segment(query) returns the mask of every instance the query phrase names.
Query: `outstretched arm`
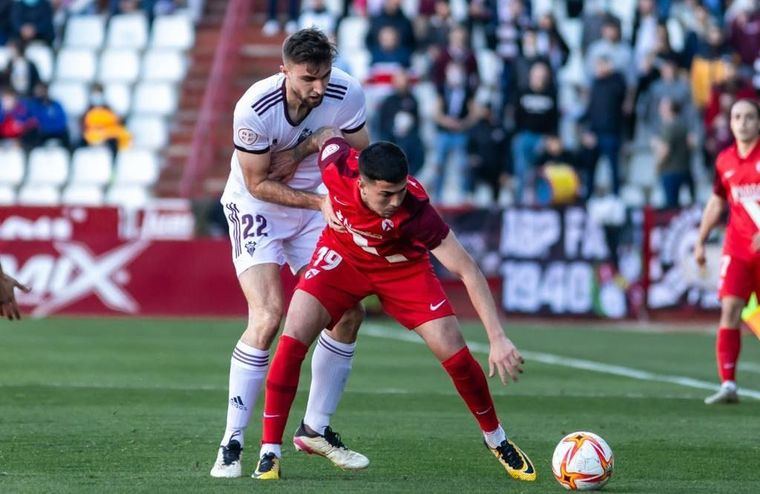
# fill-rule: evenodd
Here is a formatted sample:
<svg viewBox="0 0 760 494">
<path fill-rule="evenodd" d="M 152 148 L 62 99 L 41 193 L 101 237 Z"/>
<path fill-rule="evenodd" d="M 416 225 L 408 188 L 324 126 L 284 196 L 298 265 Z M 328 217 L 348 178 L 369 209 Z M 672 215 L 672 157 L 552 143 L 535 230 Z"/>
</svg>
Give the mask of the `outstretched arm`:
<svg viewBox="0 0 760 494">
<path fill-rule="evenodd" d="M 511 340 L 506 336 L 499 320 L 497 309 L 486 280 L 482 272 L 470 255 L 465 251 L 453 232 L 449 231 L 445 239 L 431 252 L 447 269 L 464 283 L 471 301 L 480 319 L 484 326 L 490 343 L 489 364 L 489 377 L 493 376 L 496 369 L 503 383 L 507 384 L 507 374 L 514 380 L 517 380 L 518 374 L 522 372 L 523 359 Z"/>
</svg>

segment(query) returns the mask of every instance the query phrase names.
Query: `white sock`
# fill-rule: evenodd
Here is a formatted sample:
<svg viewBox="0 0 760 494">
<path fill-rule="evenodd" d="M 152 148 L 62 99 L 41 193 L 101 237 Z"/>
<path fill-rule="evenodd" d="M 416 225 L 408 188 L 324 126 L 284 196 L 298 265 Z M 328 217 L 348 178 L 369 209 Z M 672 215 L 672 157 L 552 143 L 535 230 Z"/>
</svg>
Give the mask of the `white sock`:
<svg viewBox="0 0 760 494">
<path fill-rule="evenodd" d="M 248 424 L 258 396 L 267 373 L 269 364 L 269 351 L 257 349 L 238 341 L 231 358 L 229 382 L 228 407 L 226 428 L 221 445 L 226 445 L 233 438 L 239 441 L 242 447 L 244 444 L 244 431 Z"/>
<path fill-rule="evenodd" d="M 277 458 L 282 458 L 281 449 L 281 445 L 279 444 L 263 443 L 260 450 L 259 458 L 268 453 L 274 453 Z"/>
<path fill-rule="evenodd" d="M 325 429 L 330 423 L 330 418 L 335 411 L 343 393 L 352 365 L 355 343 L 348 344 L 336 341 L 323 331 L 318 340 L 312 356 L 311 369 L 312 373 L 310 389 L 304 423 L 316 432 L 323 434 Z"/>
<path fill-rule="evenodd" d="M 727 381 L 722 382 L 721 387 L 724 389 L 730 390 L 731 391 L 735 391 L 737 388 L 736 382 L 734 381 L 727 380 Z"/>
<path fill-rule="evenodd" d="M 484 438 L 489 447 L 494 448 L 498 447 L 507 437 L 505 431 L 500 424 L 494 431 L 488 432 L 483 431 Z"/>
</svg>

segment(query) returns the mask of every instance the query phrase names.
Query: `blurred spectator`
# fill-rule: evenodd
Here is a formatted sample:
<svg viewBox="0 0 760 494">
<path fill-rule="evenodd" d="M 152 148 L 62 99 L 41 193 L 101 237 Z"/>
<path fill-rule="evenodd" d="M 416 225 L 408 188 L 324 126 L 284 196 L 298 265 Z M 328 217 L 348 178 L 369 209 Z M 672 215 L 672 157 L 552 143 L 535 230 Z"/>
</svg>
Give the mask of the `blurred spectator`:
<svg viewBox="0 0 760 494">
<path fill-rule="evenodd" d="M 425 152 L 423 143 L 420 136 L 420 120 L 417 100 L 411 92 L 409 78 L 405 71 L 399 71 L 394 75 L 393 80 L 394 91 L 380 105 L 378 119 L 379 139 L 395 143 L 403 150 L 407 157 L 409 164 L 409 173 L 414 175 L 423 167 L 425 159 Z"/>
<path fill-rule="evenodd" d="M 560 137 L 556 134 L 550 134 L 545 137 L 542 151 L 536 158 L 535 163 L 537 168 L 549 165 L 567 165 L 579 172 L 579 163 L 577 155 L 573 151 L 566 149 Z"/>
<path fill-rule="evenodd" d="M 0 85 L 8 85 L 17 93 L 22 96 L 31 96 L 34 88 L 40 81 L 39 73 L 35 64 L 25 57 L 25 53 L 24 44 L 18 40 L 12 40 L 7 44 L 10 59 L 4 71 L 0 72 Z"/>
<path fill-rule="evenodd" d="M 409 68 L 411 65 L 411 51 L 408 47 L 401 44 L 399 32 L 394 26 L 386 25 L 379 30 L 378 37 L 378 44 L 374 46 L 370 50 L 372 66 L 382 65 L 384 70 L 389 69 L 390 72 L 395 72 L 400 68 Z"/>
<path fill-rule="evenodd" d="M 627 43 L 622 40 L 619 23 L 611 18 L 607 18 L 602 27 L 602 37 L 591 44 L 588 49 L 586 57 L 585 66 L 588 76 L 592 79 L 598 65 L 598 60 L 603 57 L 612 62 L 613 69 L 622 75 L 627 86 L 631 88 L 635 86 L 636 68 L 634 64 L 633 55 L 631 48 Z"/>
<path fill-rule="evenodd" d="M 602 38 L 602 35 L 605 24 L 611 23 L 615 23 L 620 30 L 620 20 L 612 14 L 607 12 L 604 0 L 586 0 L 583 8 L 581 48 L 584 54 L 587 54 L 590 47 L 593 43 Z"/>
<path fill-rule="evenodd" d="M 658 133 L 662 124 L 659 109 L 661 101 L 666 98 L 680 107 L 680 116 L 687 126 L 695 125 L 697 116 L 693 106 L 690 88 L 688 83 L 679 71 L 676 58 L 672 56 L 666 56 L 657 59 L 656 64 L 659 70 L 660 78 L 653 82 L 643 98 L 638 108 L 643 121 L 650 133 Z"/>
<path fill-rule="evenodd" d="M 332 13 L 327 9 L 325 0 L 304 0 L 307 6 L 301 13 L 299 19 L 299 29 L 310 28 L 316 28 L 320 30 L 330 37 L 335 34 L 336 20 Z"/>
<path fill-rule="evenodd" d="M 127 148 L 131 142 L 131 136 L 116 114 L 106 105 L 102 85 L 94 84 L 91 91 L 90 106 L 84 115 L 82 127 L 84 145 L 94 146 L 105 145 L 109 147 L 115 156 L 119 150 Z"/>
<path fill-rule="evenodd" d="M 434 6 L 434 12 L 429 18 L 427 22 L 420 38 L 420 42 L 423 47 L 427 49 L 429 58 L 434 60 L 438 57 L 441 50 L 445 47 L 449 40 L 449 32 L 456 24 L 451 15 L 451 9 L 448 0 L 436 0 Z"/>
<path fill-rule="evenodd" d="M 484 183 L 490 187 L 493 201 L 498 201 L 501 186 L 509 182 L 509 177 L 511 173 L 511 164 L 509 148 L 509 136 L 499 117 L 499 112 L 494 112 L 491 106 L 487 105 L 480 110 L 478 120 L 470 130 L 468 146 L 469 166 L 477 182 Z"/>
<path fill-rule="evenodd" d="M 416 48 L 416 41 L 412 24 L 402 11 L 400 0 L 385 0 L 382 11 L 375 15 L 371 16 L 369 20 L 369 27 L 365 41 L 368 50 L 372 53 L 378 50 L 381 44 L 381 33 L 384 27 L 390 27 L 394 28 L 397 34 L 399 46 L 406 50 L 411 54 Z"/>
<path fill-rule="evenodd" d="M 66 148 L 70 148 L 70 141 L 67 123 L 67 116 L 61 104 L 57 101 L 50 99 L 47 85 L 41 82 L 35 86 L 34 97 L 29 99 L 27 103 L 29 111 L 37 123 L 37 132 L 35 145 L 39 146 L 52 139 L 58 140 Z"/>
<path fill-rule="evenodd" d="M 475 91 L 479 84 L 479 78 L 477 61 L 471 48 L 469 42 L 468 31 L 462 26 L 455 26 L 449 33 L 448 43 L 435 60 L 432 68 L 431 79 L 438 91 L 442 90 L 445 82 L 446 74 L 446 70 L 449 64 L 454 63 L 462 65 L 465 69 L 466 84 L 470 90 Z"/>
<path fill-rule="evenodd" d="M 14 91 L 10 88 L 5 88 L 2 92 L 2 98 L 0 102 L 0 140 L 8 140 L 20 143 L 27 151 L 33 147 L 35 140 L 36 122 L 27 107 Z"/>
<path fill-rule="evenodd" d="M 681 4 L 676 4 L 673 8 L 674 13 L 686 32 L 682 54 L 681 66 L 688 69 L 690 68 L 694 57 L 705 42 L 709 28 L 714 22 L 705 6 L 698 0 L 684 0 Z"/>
<path fill-rule="evenodd" d="M 692 60 L 691 73 L 692 96 L 696 107 L 702 109 L 707 105 L 712 86 L 722 81 L 725 75 L 727 60 L 730 59 L 730 54 L 724 41 L 723 33 L 717 25 L 711 25 L 708 29 L 706 39 Z"/>
<path fill-rule="evenodd" d="M 662 33 L 658 33 L 658 16 L 655 6 L 654 0 L 638 0 L 634 22 L 632 43 L 634 48 L 634 61 L 640 75 L 646 71 L 641 70 L 646 65 L 646 59 L 650 58 L 651 54 L 661 50 L 663 48 L 661 39 Z M 667 31 L 664 25 L 665 35 L 667 38 Z M 669 41 L 666 47 L 670 48 Z"/>
<path fill-rule="evenodd" d="M 11 12 L 11 20 L 13 32 L 12 37 L 19 39 L 26 43 L 36 40 L 40 40 L 52 46 L 55 35 L 53 24 L 53 11 L 49 0 L 19 0 L 12 5 Z"/>
<path fill-rule="evenodd" d="M 497 15 L 496 22 L 493 28 L 494 42 L 494 49 L 503 61 L 503 68 L 501 84 L 502 96 L 502 101 L 507 101 L 513 99 L 516 82 L 515 64 L 520 54 L 520 45 L 524 31 L 531 26 L 531 20 L 523 0 L 499 0 L 497 4 Z"/>
<path fill-rule="evenodd" d="M 608 159 L 611 170 L 612 182 L 612 193 L 617 195 L 620 189 L 619 156 L 621 145 L 621 133 L 623 126 L 623 108 L 626 91 L 626 85 L 622 75 L 616 71 L 611 60 L 604 55 L 596 59 L 595 76 L 591 86 L 588 105 L 585 114 L 581 117 L 582 133 L 581 137 L 582 151 L 582 162 L 587 176 L 584 182 L 587 186 L 586 193 L 586 200 L 593 191 L 597 163 L 600 157 L 604 156 Z"/>
<path fill-rule="evenodd" d="M 691 147 L 690 143 L 692 139 L 685 124 L 679 117 L 680 107 L 669 99 L 665 98 L 660 101 L 659 108 L 660 118 L 662 122 L 662 129 L 652 141 L 656 159 L 656 167 L 665 195 L 665 208 L 677 208 L 679 204 L 679 194 L 682 186 L 692 184 L 690 162 L 691 164 Z M 693 187 L 690 187 L 693 201 Z"/>
<path fill-rule="evenodd" d="M 739 54 L 742 65 L 751 66 L 760 58 L 760 6 L 759 8 L 756 1 L 750 9 L 739 11 L 729 26 L 729 42 L 733 49 Z"/>
<path fill-rule="evenodd" d="M 448 65 L 446 72 L 446 82 L 443 89 L 438 95 L 438 102 L 435 115 L 435 122 L 437 126 L 437 132 L 435 140 L 435 163 L 437 168 L 433 188 L 436 201 L 440 201 L 449 163 L 453 161 L 458 182 L 457 186 L 458 192 L 467 194 L 472 191 L 472 175 L 469 169 L 466 155 L 468 131 L 478 119 L 478 110 L 474 100 L 474 92 L 467 87 L 465 69 L 460 65 L 452 63 Z"/>
<path fill-rule="evenodd" d="M 548 59 L 553 72 L 557 71 L 567 62 L 570 52 L 569 48 L 561 34 L 557 28 L 555 18 L 551 13 L 547 12 L 539 18 L 537 28 L 537 52 Z"/>
<path fill-rule="evenodd" d="M 512 141 L 512 149 L 515 183 L 515 199 L 520 203 L 527 202 L 524 194 L 525 186 L 533 172 L 533 167 L 539 146 L 546 135 L 557 133 L 559 122 L 559 112 L 557 104 L 557 90 L 551 83 L 551 76 L 549 67 L 544 62 L 537 62 L 531 67 L 528 87 L 518 91 L 515 115 L 516 133 Z"/>
<path fill-rule="evenodd" d="M 549 66 L 550 62 L 549 58 L 539 52 L 537 31 L 531 28 L 524 31 L 522 38 L 521 51 L 514 65 L 514 80 L 515 84 L 514 89 L 517 91 L 521 91 L 528 87 L 530 75 L 531 67 L 539 62 L 543 63 Z"/>
<path fill-rule="evenodd" d="M 13 33 L 13 27 L 11 19 L 12 4 L 15 0 L 0 0 L 0 46 L 4 46 L 11 37 Z"/>
<path fill-rule="evenodd" d="M 710 94 L 704 115 L 704 121 L 706 128 L 710 127 L 715 117 L 722 112 L 728 114 L 728 110 L 735 100 L 744 98 L 751 99 L 755 97 L 755 92 L 750 82 L 742 77 L 735 63 L 730 60 L 725 60 L 723 64 L 723 80 L 711 88 Z"/>
<path fill-rule="evenodd" d="M 280 24 L 278 20 L 278 4 L 285 5 L 286 1 L 268 0 L 267 15 L 267 20 L 263 27 L 262 32 L 265 36 L 274 36 L 280 32 Z M 287 34 L 292 34 L 298 30 L 299 9 L 299 0 L 287 0 L 287 13 L 288 18 L 285 25 L 285 30 Z"/>
</svg>

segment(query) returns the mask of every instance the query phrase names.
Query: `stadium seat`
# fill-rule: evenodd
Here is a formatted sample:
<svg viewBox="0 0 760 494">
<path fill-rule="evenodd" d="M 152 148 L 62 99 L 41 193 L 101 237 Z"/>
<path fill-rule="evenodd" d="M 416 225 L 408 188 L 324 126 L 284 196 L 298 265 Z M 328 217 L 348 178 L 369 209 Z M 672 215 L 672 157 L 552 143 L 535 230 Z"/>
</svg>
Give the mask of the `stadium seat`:
<svg viewBox="0 0 760 494">
<path fill-rule="evenodd" d="M 127 122 L 127 126 L 133 137 L 135 146 L 141 148 L 153 150 L 158 150 L 164 147 L 168 144 L 169 138 L 167 126 L 165 121 L 162 117 L 154 116 L 133 115 Z"/>
<path fill-rule="evenodd" d="M 56 61 L 56 67 L 55 76 L 57 81 L 72 81 L 91 82 L 95 79 L 97 65 L 95 52 L 90 50 L 78 48 L 65 48 L 59 51 Z"/>
<path fill-rule="evenodd" d="M 194 27 L 191 19 L 188 14 L 180 13 L 170 15 L 160 16 L 155 19 L 152 30 L 151 45 L 154 48 L 160 48 L 180 50 L 186 50 L 193 46 L 194 40 Z"/>
<path fill-rule="evenodd" d="M 129 112 L 131 103 L 131 93 L 129 85 L 124 83 L 109 83 L 104 85 L 104 95 L 106 102 L 119 116 L 123 117 Z"/>
<path fill-rule="evenodd" d="M 173 84 L 168 83 L 146 82 L 137 83 L 133 97 L 132 113 L 157 115 L 166 116 L 171 114 L 176 110 L 177 102 L 177 97 L 176 90 Z"/>
<path fill-rule="evenodd" d="M 143 13 L 135 13 L 114 15 L 111 19 L 108 27 L 107 44 L 109 48 L 128 48 L 140 50 L 146 46 L 148 38 L 148 25 L 146 17 Z"/>
<path fill-rule="evenodd" d="M 179 51 L 173 50 L 152 50 L 145 53 L 142 60 L 142 67 L 141 78 L 146 81 L 173 82 L 179 82 L 185 75 L 186 69 L 186 65 L 184 57 Z"/>
<path fill-rule="evenodd" d="M 144 206 L 150 201 L 150 197 L 145 187 L 137 185 L 116 185 L 110 188 L 106 196 L 106 203 L 127 208 L 139 208 Z"/>
<path fill-rule="evenodd" d="M 61 202 L 66 205 L 89 206 L 101 206 L 104 202 L 104 195 L 101 186 L 93 185 L 69 184 L 63 191 L 61 195 Z"/>
<path fill-rule="evenodd" d="M 4 70 L 8 63 L 10 58 L 10 49 L 4 46 L 0 46 L 0 71 Z"/>
<path fill-rule="evenodd" d="M 23 179 L 24 173 L 24 164 L 25 158 L 22 150 L 15 148 L 0 148 L 0 163 L 3 163 L 0 167 L 0 205 L 14 204 L 16 195 L 15 192 L 16 187 L 20 184 Z"/>
<path fill-rule="evenodd" d="M 40 77 L 45 83 L 49 83 L 51 80 L 53 75 L 54 61 L 54 55 L 52 49 L 43 43 L 35 42 L 26 47 L 25 56 L 34 63 L 38 70 Z"/>
<path fill-rule="evenodd" d="M 354 51 L 348 61 L 351 68 L 351 75 L 354 76 L 358 81 L 365 81 L 369 74 L 371 55 L 367 49 Z"/>
<path fill-rule="evenodd" d="M 72 157 L 70 185 L 94 185 L 101 186 L 105 185 L 110 181 L 112 174 L 112 153 L 107 147 L 84 147 L 76 150 Z"/>
<path fill-rule="evenodd" d="M 89 105 L 86 84 L 81 82 L 53 82 L 49 89 L 50 96 L 61 103 L 70 118 L 78 118 L 84 113 Z"/>
<path fill-rule="evenodd" d="M 114 82 L 133 83 L 138 79 L 140 68 L 140 57 L 136 51 L 128 49 L 108 49 L 103 51 L 100 58 L 98 80 L 104 83 Z"/>
<path fill-rule="evenodd" d="M 0 206 L 8 206 L 16 204 L 17 200 L 15 191 L 11 188 L 6 186 L 0 185 Z"/>
<path fill-rule="evenodd" d="M 55 186 L 44 184 L 33 184 L 29 185 L 26 185 L 19 190 L 17 201 L 18 205 L 33 206 L 56 206 L 60 204 L 60 195 L 58 190 Z"/>
<path fill-rule="evenodd" d="M 95 49 L 99 49 L 103 44 L 105 37 L 105 18 L 99 15 L 79 15 L 70 17 L 66 24 L 66 30 L 63 45 L 67 47 Z"/>
<path fill-rule="evenodd" d="M 337 38 L 339 45 L 339 51 L 346 54 L 352 54 L 360 50 L 366 50 L 365 41 L 365 37 L 368 30 L 368 19 L 359 16 L 345 17 L 341 22 L 338 29 Z"/>
<path fill-rule="evenodd" d="M 129 149 L 120 152 L 117 156 L 114 180 L 114 185 L 132 185 L 151 186 L 158 180 L 159 170 L 157 156 L 152 152 L 145 149 Z"/>
<path fill-rule="evenodd" d="M 69 155 L 65 148 L 59 147 L 46 147 L 35 148 L 29 153 L 28 170 L 26 181 L 26 185 L 45 185 L 60 186 L 65 182 L 68 176 L 69 169 Z"/>
</svg>

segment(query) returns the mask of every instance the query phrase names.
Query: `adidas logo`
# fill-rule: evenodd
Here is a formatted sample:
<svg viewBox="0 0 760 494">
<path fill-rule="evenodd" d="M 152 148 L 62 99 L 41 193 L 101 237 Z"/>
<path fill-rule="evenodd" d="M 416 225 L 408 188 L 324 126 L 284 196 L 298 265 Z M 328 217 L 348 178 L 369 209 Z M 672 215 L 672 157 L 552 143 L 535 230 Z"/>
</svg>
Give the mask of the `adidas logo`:
<svg viewBox="0 0 760 494">
<path fill-rule="evenodd" d="M 242 400 L 240 396 L 237 396 L 230 399 L 230 404 L 235 407 L 241 410 L 247 410 L 247 409 Z"/>
</svg>

